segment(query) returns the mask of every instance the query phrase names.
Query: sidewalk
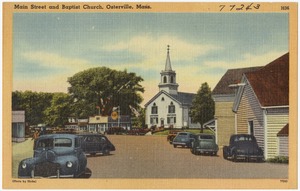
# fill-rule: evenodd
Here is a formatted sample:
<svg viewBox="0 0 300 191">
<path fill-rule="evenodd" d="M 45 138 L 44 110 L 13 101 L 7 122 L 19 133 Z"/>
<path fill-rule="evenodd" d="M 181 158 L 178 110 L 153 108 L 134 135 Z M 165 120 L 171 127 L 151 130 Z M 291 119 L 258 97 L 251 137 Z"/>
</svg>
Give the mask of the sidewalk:
<svg viewBox="0 0 300 191">
<path fill-rule="evenodd" d="M 18 166 L 21 160 L 26 159 L 24 158 L 29 158 L 33 156 L 33 147 L 34 141 L 29 138 L 23 142 L 19 143 L 13 143 L 12 146 L 12 178 L 17 178 L 18 176 Z"/>
</svg>

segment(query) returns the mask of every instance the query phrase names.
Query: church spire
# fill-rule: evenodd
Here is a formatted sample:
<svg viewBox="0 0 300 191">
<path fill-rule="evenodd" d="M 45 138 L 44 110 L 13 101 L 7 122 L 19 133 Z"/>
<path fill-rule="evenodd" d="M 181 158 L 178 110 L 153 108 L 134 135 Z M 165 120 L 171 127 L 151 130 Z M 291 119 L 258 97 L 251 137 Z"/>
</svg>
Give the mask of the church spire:
<svg viewBox="0 0 300 191">
<path fill-rule="evenodd" d="M 161 71 L 161 81 L 158 86 L 159 86 L 159 90 L 161 91 L 163 90 L 170 94 L 175 94 L 176 96 L 178 92 L 177 91 L 179 85 L 176 82 L 176 72 L 172 70 L 170 58 L 170 52 L 169 54 L 170 47 L 171 46 L 167 45 L 167 56 L 165 66 L 165 70 Z"/>
<path fill-rule="evenodd" d="M 170 49 L 170 45 L 167 45 L 167 55 L 165 67 L 165 71 L 172 71 L 171 63 L 170 58 L 169 51 Z"/>
</svg>

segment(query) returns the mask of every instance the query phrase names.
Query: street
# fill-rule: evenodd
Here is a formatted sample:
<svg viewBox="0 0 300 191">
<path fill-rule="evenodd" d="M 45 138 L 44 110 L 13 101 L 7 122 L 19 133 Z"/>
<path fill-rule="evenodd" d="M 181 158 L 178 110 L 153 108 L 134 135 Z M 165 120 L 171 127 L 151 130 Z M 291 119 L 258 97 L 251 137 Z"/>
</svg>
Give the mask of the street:
<svg viewBox="0 0 300 191">
<path fill-rule="evenodd" d="M 87 156 L 88 161 L 86 174 L 83 178 L 206 178 L 247 179 L 251 178 L 260 179 L 273 178 L 288 179 L 288 165 L 284 164 L 245 162 L 238 162 L 236 163 L 223 159 L 222 150 L 219 151 L 217 156 L 196 156 L 191 153 L 189 149 L 185 148 L 175 148 L 166 141 L 166 136 L 142 136 L 120 135 L 109 135 L 107 136 L 116 147 L 116 151 L 111 152 L 110 156 L 95 155 L 97 156 Z M 33 141 L 28 140 L 22 143 L 15 143 L 13 147 L 13 177 L 17 178 L 17 170 L 19 162 L 25 158 L 32 157 L 32 151 Z"/>
<path fill-rule="evenodd" d="M 238 162 L 236 163 L 223 159 L 222 150 L 218 151 L 218 156 L 196 156 L 192 154 L 188 148 L 173 148 L 173 146 L 166 141 L 166 136 L 137 136 L 115 135 L 109 135 L 108 137 L 116 147 L 116 151 L 112 152 L 110 156 L 103 156 L 99 155 L 92 157 L 88 156 L 88 172 L 92 173 L 87 177 L 94 178 L 225 178 L 240 179 L 256 178 L 254 179 L 277 178 L 284 179 L 288 178 L 288 165 L 284 164 L 245 162 Z"/>
</svg>

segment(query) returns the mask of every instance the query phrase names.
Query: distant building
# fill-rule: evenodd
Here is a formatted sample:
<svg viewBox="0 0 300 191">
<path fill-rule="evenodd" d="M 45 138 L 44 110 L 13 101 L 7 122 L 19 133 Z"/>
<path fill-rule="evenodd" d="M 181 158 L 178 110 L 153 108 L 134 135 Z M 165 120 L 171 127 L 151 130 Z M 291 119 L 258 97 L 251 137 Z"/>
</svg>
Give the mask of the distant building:
<svg viewBox="0 0 300 191">
<path fill-rule="evenodd" d="M 107 131 L 108 127 L 108 116 L 107 116 L 95 115 L 97 116 L 93 116 L 89 117 L 88 131 L 91 132 L 93 132 L 102 133 L 102 134 Z"/>
<path fill-rule="evenodd" d="M 128 115 L 120 115 L 122 116 L 118 116 L 118 118 L 114 119 L 110 116 L 108 116 L 108 128 L 115 127 L 121 127 L 126 130 L 130 130 L 131 128 L 131 117 Z"/>
<path fill-rule="evenodd" d="M 180 128 L 184 127 L 195 128 L 200 128 L 200 125 L 191 122 L 191 118 L 189 115 L 189 111 L 195 94 L 191 93 L 178 92 L 178 85 L 176 81 L 176 71 L 172 70 L 169 51 L 169 47 L 168 45 L 167 53 L 167 57 L 165 65 L 165 69 L 160 73 L 161 75 L 159 86 L 159 92 L 145 104 L 145 122 L 148 127 L 154 126 L 161 127 L 167 127 Z"/>
<path fill-rule="evenodd" d="M 15 142 L 20 142 L 25 141 L 25 111 L 12 111 L 12 141 Z"/>
</svg>

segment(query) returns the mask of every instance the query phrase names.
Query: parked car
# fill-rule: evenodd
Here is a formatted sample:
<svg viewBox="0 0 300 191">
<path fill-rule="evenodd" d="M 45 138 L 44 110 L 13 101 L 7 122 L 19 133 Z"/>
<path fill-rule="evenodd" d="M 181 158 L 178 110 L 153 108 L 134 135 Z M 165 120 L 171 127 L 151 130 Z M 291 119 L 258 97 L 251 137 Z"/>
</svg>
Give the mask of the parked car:
<svg viewBox="0 0 300 191">
<path fill-rule="evenodd" d="M 167 140 L 171 145 L 173 140 L 175 138 L 178 132 L 181 132 L 178 130 L 170 130 L 167 136 Z"/>
<path fill-rule="evenodd" d="M 172 143 L 175 149 L 178 146 L 185 147 L 191 148 L 189 147 L 191 147 L 191 143 L 193 139 L 192 139 L 194 136 L 194 134 L 189 132 L 179 132 L 173 140 Z"/>
<path fill-rule="evenodd" d="M 218 145 L 216 143 L 215 136 L 211 134 L 198 134 L 194 136 L 194 140 L 193 140 L 191 148 L 191 152 L 196 155 L 201 154 L 207 154 L 205 153 L 212 155 L 217 155 L 217 153 L 219 149 Z"/>
<path fill-rule="evenodd" d="M 231 159 L 232 161 L 236 161 L 241 159 L 247 161 L 254 159 L 258 161 L 263 161 L 264 159 L 264 155 L 263 151 L 258 145 L 256 139 L 253 135 L 243 134 L 235 134 L 237 135 L 232 135 L 230 138 L 229 146 L 224 146 L 223 149 L 223 155 L 224 159 Z"/>
<path fill-rule="evenodd" d="M 80 136 L 82 140 L 82 142 L 81 146 L 85 154 L 89 154 L 94 156 L 98 153 L 100 153 L 104 155 L 109 155 L 111 151 L 115 151 L 116 150 L 115 147 L 105 135 L 97 134 L 81 134 L 77 135 Z"/>
<path fill-rule="evenodd" d="M 32 158 L 28 158 L 23 160 L 19 163 L 18 172 L 18 177 L 21 178 L 52 177 L 78 177 L 85 173 L 86 168 L 87 164 L 87 160 L 85 155 L 82 150 L 81 145 L 81 140 L 79 136 L 68 134 L 51 134 L 47 135 L 43 135 L 38 138 L 34 141 L 34 154 Z"/>
</svg>

